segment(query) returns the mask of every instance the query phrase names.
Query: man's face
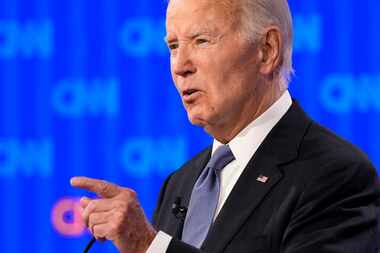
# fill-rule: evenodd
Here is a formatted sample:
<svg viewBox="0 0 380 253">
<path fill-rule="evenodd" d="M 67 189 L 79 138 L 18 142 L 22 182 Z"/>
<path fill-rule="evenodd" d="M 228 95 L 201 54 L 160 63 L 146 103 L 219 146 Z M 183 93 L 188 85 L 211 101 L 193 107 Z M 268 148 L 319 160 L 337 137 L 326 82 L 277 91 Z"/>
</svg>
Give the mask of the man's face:
<svg viewBox="0 0 380 253">
<path fill-rule="evenodd" d="M 170 49 L 171 71 L 174 82 L 187 112 L 189 120 L 194 124 L 202 126 L 207 130 L 217 126 L 223 126 L 237 120 L 241 120 L 248 108 L 255 105 L 255 91 L 257 87 L 258 66 L 256 58 L 257 50 L 253 44 L 241 36 L 240 29 L 240 20 L 237 16 L 234 7 L 221 3 L 226 1 L 204 0 L 171 0 L 167 12 L 166 26 L 167 30 L 167 42 Z"/>
</svg>

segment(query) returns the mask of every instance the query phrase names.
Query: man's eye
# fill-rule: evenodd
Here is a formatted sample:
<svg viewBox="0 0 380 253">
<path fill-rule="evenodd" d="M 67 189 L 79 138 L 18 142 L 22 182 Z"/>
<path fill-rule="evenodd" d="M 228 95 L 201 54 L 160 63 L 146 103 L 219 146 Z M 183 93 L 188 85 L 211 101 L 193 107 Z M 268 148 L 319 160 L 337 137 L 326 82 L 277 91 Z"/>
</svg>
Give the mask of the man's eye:
<svg viewBox="0 0 380 253">
<path fill-rule="evenodd" d="M 168 44 L 168 48 L 171 50 L 177 49 L 178 48 L 178 44 L 177 44 L 171 43 L 173 44 Z"/>
<path fill-rule="evenodd" d="M 199 44 L 197 45 L 203 44 L 209 42 L 207 39 L 203 38 L 197 38 L 196 40 L 196 44 Z"/>
</svg>

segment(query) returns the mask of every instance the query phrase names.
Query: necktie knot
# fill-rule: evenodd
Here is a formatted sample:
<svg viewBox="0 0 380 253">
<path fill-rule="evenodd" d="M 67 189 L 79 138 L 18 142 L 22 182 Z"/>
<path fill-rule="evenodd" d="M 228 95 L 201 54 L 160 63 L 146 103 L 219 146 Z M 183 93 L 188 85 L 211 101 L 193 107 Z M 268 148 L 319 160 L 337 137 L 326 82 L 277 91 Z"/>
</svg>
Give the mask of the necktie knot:
<svg viewBox="0 0 380 253">
<path fill-rule="evenodd" d="M 227 145 L 223 145 L 219 147 L 218 147 L 212 156 L 208 163 L 206 167 L 210 167 L 214 169 L 214 170 L 218 172 L 222 170 L 226 165 L 235 159 L 235 158 L 229 146 Z"/>
</svg>

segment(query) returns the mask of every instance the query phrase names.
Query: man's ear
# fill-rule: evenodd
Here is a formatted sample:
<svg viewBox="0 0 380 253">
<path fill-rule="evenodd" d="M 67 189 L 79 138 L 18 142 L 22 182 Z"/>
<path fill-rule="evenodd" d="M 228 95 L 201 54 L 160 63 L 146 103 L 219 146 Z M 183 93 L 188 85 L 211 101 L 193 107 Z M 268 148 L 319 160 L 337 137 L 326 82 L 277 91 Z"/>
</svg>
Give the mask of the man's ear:
<svg viewBox="0 0 380 253">
<path fill-rule="evenodd" d="M 274 26 L 269 28 L 268 28 L 266 33 L 263 37 L 259 46 L 259 52 L 258 52 L 260 68 L 259 70 L 261 74 L 266 75 L 270 75 L 276 71 L 279 67 L 283 59 L 281 54 L 282 48 L 282 39 L 281 34 L 278 28 Z"/>
</svg>

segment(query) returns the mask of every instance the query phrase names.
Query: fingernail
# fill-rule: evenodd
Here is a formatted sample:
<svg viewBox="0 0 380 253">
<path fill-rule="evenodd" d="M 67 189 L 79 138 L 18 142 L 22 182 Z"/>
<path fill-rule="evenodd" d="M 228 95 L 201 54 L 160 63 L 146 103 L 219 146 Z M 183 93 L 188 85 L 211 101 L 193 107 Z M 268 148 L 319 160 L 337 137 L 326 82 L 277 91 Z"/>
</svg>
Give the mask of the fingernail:
<svg viewBox="0 0 380 253">
<path fill-rule="evenodd" d="M 86 197 L 81 197 L 80 200 L 81 203 L 86 203 L 90 201 L 90 199 Z"/>
<path fill-rule="evenodd" d="M 75 185 L 76 181 L 77 183 L 78 178 L 77 177 L 73 177 L 70 179 L 70 183 L 72 186 Z"/>
</svg>

